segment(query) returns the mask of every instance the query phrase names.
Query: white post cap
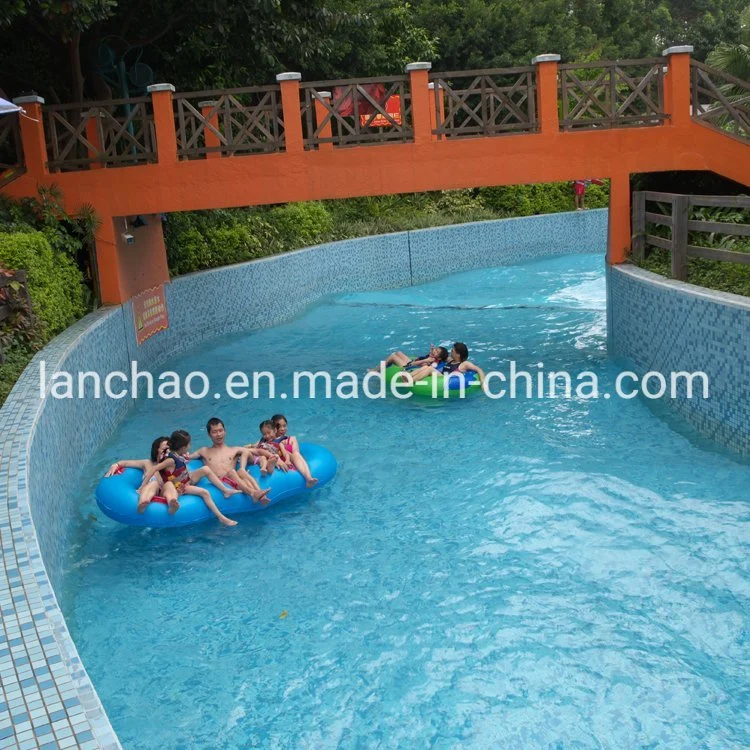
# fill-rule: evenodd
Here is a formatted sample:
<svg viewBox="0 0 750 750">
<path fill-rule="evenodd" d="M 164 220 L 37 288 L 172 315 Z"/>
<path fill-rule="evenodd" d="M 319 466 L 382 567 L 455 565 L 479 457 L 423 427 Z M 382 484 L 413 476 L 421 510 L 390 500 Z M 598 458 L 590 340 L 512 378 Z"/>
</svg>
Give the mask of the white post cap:
<svg viewBox="0 0 750 750">
<path fill-rule="evenodd" d="M 663 56 L 668 56 L 672 54 L 678 54 L 683 53 L 692 54 L 695 48 L 691 45 L 679 45 L 677 46 L 673 46 L 665 49 L 662 53 Z"/>
<path fill-rule="evenodd" d="M 427 71 L 431 70 L 432 66 L 432 62 L 414 62 L 412 63 L 408 63 L 405 67 L 405 72 L 409 73 L 413 71 L 427 70 Z"/>
<path fill-rule="evenodd" d="M 300 81 L 302 77 L 300 72 L 284 72 L 276 75 L 276 82 L 289 81 Z"/>
<path fill-rule="evenodd" d="M 559 62 L 561 59 L 561 55 L 552 53 L 550 54 L 541 54 L 536 56 L 532 59 L 531 64 L 534 65 L 545 62 Z"/>
<path fill-rule="evenodd" d="M 197 104 L 201 108 L 215 107 L 218 103 L 218 101 L 216 100 L 205 100 L 207 101 L 202 101 Z"/>
<path fill-rule="evenodd" d="M 167 91 L 173 93 L 175 92 L 175 86 L 171 84 L 167 83 L 151 84 L 147 88 L 147 93 L 155 93 Z"/>
<path fill-rule="evenodd" d="M 19 105 L 36 103 L 41 104 L 45 104 L 45 99 L 37 95 L 28 95 L 14 98 L 12 101 L 13 104 Z"/>
<path fill-rule="evenodd" d="M 320 98 L 325 98 L 329 99 L 332 98 L 332 93 L 329 91 L 318 91 L 316 95 Z"/>
</svg>

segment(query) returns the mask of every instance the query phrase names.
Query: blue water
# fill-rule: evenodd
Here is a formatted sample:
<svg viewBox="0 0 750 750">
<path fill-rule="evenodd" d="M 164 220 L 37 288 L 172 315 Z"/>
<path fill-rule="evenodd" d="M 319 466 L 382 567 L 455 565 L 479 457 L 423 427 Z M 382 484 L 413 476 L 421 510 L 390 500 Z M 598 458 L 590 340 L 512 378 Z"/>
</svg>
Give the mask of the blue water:
<svg viewBox="0 0 750 750">
<path fill-rule="evenodd" d="M 748 463 L 718 449 L 645 401 L 478 399 L 437 404 L 358 400 L 141 402 L 84 470 L 61 598 L 74 640 L 125 748 L 228 747 L 737 748 L 750 746 L 750 608 Z M 168 365 L 183 373 L 200 368 L 220 381 L 231 370 L 271 369 L 288 384 L 292 369 L 364 370 L 384 353 L 400 347 L 419 354 L 430 341 L 466 340 L 474 360 L 487 369 L 503 369 L 512 357 L 521 365 L 596 372 L 605 391 L 619 370 L 605 351 L 605 296 L 602 257 L 580 255 L 458 275 L 419 288 L 334 297 L 286 325 L 219 340 Z M 101 515 L 90 497 L 100 473 L 116 458 L 144 456 L 154 435 L 183 426 L 201 441 L 203 423 L 216 413 L 226 421 L 230 443 L 254 439 L 259 421 L 278 410 L 288 414 L 292 433 L 329 447 L 340 461 L 335 483 L 313 495 L 243 518 L 234 530 L 210 523 L 180 531 L 137 530 L 118 526 Z"/>
</svg>

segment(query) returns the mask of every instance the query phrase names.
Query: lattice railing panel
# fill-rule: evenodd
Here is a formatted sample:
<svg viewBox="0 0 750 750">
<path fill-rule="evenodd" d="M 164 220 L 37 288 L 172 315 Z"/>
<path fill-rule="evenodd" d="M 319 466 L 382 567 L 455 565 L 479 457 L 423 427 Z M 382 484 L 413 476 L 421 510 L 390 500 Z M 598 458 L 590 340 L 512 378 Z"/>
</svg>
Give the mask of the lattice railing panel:
<svg viewBox="0 0 750 750">
<path fill-rule="evenodd" d="M 559 94 L 562 105 L 561 130 L 567 130 L 594 128 L 631 127 L 660 125 L 666 118 L 664 110 L 663 84 L 665 60 L 660 58 L 638 60 L 606 61 L 559 65 Z"/>
<path fill-rule="evenodd" d="M 340 80 L 306 83 L 301 86 L 301 111 L 304 142 L 306 149 L 316 149 L 322 144 L 328 143 L 337 146 L 349 146 L 388 142 L 408 142 L 413 140 L 413 129 L 411 111 L 411 100 L 407 76 L 384 76 L 357 80 Z"/>
<path fill-rule="evenodd" d="M 204 158 L 206 154 L 217 153 L 226 156 L 245 154 L 278 152 L 284 149 L 284 127 L 279 85 L 175 94 L 174 100 L 178 155 L 184 159 Z"/>
<path fill-rule="evenodd" d="M 750 140 L 750 83 L 691 59 L 691 102 L 693 119 L 727 134 L 730 134 L 745 141 Z"/>
<path fill-rule="evenodd" d="M 93 164 L 111 167 L 130 166 L 157 161 L 153 114 L 150 97 L 48 106 L 44 107 L 48 158 L 50 171 L 72 171 L 89 168 Z"/>
<path fill-rule="evenodd" d="M 434 85 L 432 94 L 435 126 L 432 131 L 439 139 L 472 136 L 491 136 L 512 133 L 534 133 L 538 126 L 536 112 L 535 69 L 531 66 L 517 68 L 433 73 L 429 79 Z"/>
</svg>

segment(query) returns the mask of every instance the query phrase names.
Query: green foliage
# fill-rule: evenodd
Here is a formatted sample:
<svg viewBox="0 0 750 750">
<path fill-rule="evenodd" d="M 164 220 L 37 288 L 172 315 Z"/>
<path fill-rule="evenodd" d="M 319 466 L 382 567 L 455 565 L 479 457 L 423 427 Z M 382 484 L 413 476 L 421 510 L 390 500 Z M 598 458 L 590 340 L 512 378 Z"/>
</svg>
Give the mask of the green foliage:
<svg viewBox="0 0 750 750">
<path fill-rule="evenodd" d="M 14 342 L 7 348 L 3 348 L 4 361 L 0 366 L 0 406 L 4 403 L 10 391 L 28 363 L 36 352 L 35 348 L 22 342 Z"/>
<path fill-rule="evenodd" d="M 688 258 L 688 282 L 703 287 L 743 295 L 750 297 L 750 266 L 744 264 L 730 263 L 697 258 Z M 645 269 L 666 277 L 671 277 L 671 259 L 669 251 L 655 247 L 649 254 L 645 260 L 638 264 Z"/>
<path fill-rule="evenodd" d="M 108 48 L 129 67 L 136 60 L 153 68 L 155 80 L 170 81 L 183 91 L 270 83 L 281 70 L 300 70 L 307 81 L 401 73 L 406 62 L 431 59 L 439 70 L 473 69 L 528 64 L 533 55 L 551 51 L 560 53 L 565 61 L 643 57 L 659 53 L 664 47 L 681 42 L 695 45 L 695 56 L 701 60 L 720 43 L 740 44 L 748 24 L 740 19 L 748 0 L 534 0 L 410 0 L 308 0 L 304 2 L 281 0 L 164 0 L 158 4 L 139 0 L 0 0 L 0 26 L 5 26 L 3 83 L 9 96 L 34 88 L 52 102 L 123 95 L 97 65 L 97 51 Z"/>
<path fill-rule="evenodd" d="M 699 286 L 750 296 L 750 265 L 698 258 L 688 258 L 688 281 Z M 699 246 L 750 253 L 750 238 L 736 236 L 718 232 L 700 232 L 691 230 L 688 234 L 688 244 Z M 691 207 L 689 220 L 744 224 L 750 224 L 750 210 L 731 207 Z M 665 249 L 648 247 L 646 251 L 646 258 L 637 265 L 653 272 L 671 278 L 671 252 Z M 647 233 L 670 239 L 671 231 L 670 227 L 647 224 Z M 663 214 L 671 214 L 670 204 L 649 203 L 648 210 Z"/>
<path fill-rule="evenodd" d="M 172 274 L 177 275 L 251 260 L 279 251 L 278 234 L 271 224 L 252 211 L 240 210 L 189 212 L 171 215 L 165 233 L 168 265 Z"/>
<path fill-rule="evenodd" d="M 171 214 L 165 235 L 170 273 L 177 275 L 288 251 L 319 243 L 372 235 L 461 223 L 569 210 L 573 210 L 573 193 L 569 183 L 556 183 L 547 185 L 517 186 L 364 197 L 343 200 L 289 204 L 275 207 Z M 607 206 L 608 187 L 591 186 L 587 192 L 587 205 L 592 208 Z"/>
<path fill-rule="evenodd" d="M 54 251 L 48 239 L 43 232 L 26 232 L 0 233 L 0 265 L 11 270 L 26 270 L 29 290 L 35 312 L 43 327 L 42 331 L 46 339 L 60 332 L 86 312 L 86 303 L 82 275 L 73 260 L 65 255 Z"/>
<path fill-rule="evenodd" d="M 280 242 L 284 250 L 307 246 L 318 243 L 330 234 L 333 227 L 333 220 L 325 205 L 319 202 L 309 202 L 305 203 L 293 203 L 273 208 L 267 213 L 266 217 L 271 226 L 276 230 Z"/>
<path fill-rule="evenodd" d="M 488 208 L 504 216 L 522 216 L 569 211 L 573 208 L 573 192 L 570 182 L 483 188 L 479 192 Z M 586 192 L 586 208 L 601 208 L 608 206 L 608 188 L 604 186 L 590 185 Z"/>
</svg>

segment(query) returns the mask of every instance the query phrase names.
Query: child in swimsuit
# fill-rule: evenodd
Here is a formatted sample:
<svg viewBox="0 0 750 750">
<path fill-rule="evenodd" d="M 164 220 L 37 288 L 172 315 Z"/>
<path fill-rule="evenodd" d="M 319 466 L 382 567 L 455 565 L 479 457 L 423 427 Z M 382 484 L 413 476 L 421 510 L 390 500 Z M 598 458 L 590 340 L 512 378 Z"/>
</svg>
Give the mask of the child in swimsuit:
<svg viewBox="0 0 750 750">
<path fill-rule="evenodd" d="M 239 490 L 225 486 L 208 466 L 202 467 L 191 474 L 188 469 L 185 454 L 189 453 L 191 437 L 185 430 L 177 430 L 169 437 L 169 450 L 164 458 L 147 472 L 141 487 L 145 486 L 156 473 L 160 475 L 163 483 L 164 495 L 167 500 L 170 514 L 174 514 L 179 508 L 178 498 L 184 494 L 198 495 L 221 523 L 229 527 L 238 524 L 222 514 L 206 489 L 195 486 L 195 482 L 205 477 L 227 497 L 239 493 Z"/>
<path fill-rule="evenodd" d="M 413 370 L 426 365 L 432 367 L 440 372 L 443 364 L 449 357 L 449 352 L 445 347 L 439 346 L 438 347 L 432 346 L 428 354 L 421 357 L 415 358 L 409 361 L 403 366 L 404 370 Z"/>
<path fill-rule="evenodd" d="M 142 470 L 144 474 L 165 458 L 169 448 L 169 437 L 159 436 L 153 442 L 151 448 L 150 459 L 136 460 L 122 460 L 113 464 L 105 474 L 105 478 L 120 473 L 125 468 L 133 468 Z M 137 512 L 143 513 L 163 485 L 160 476 L 154 474 L 146 484 L 142 484 L 138 494 Z"/>
<path fill-rule="evenodd" d="M 257 443 L 252 446 L 248 446 L 249 450 L 255 449 L 260 452 L 266 453 L 274 457 L 275 461 L 275 468 L 285 472 L 294 467 L 290 459 L 290 455 L 284 446 L 276 442 L 276 428 L 271 420 L 265 420 L 258 425 L 261 433 L 261 438 Z"/>
<path fill-rule="evenodd" d="M 265 447 L 260 447 L 259 443 L 254 443 L 246 445 L 240 458 L 240 471 L 244 470 L 247 464 L 255 465 L 259 466 L 261 476 L 271 475 L 276 467 L 277 463 L 280 459 L 279 454 Z"/>
<path fill-rule="evenodd" d="M 308 465 L 301 453 L 299 448 L 299 444 L 296 438 L 287 434 L 288 423 L 285 416 L 280 414 L 275 414 L 272 418 L 271 422 L 275 430 L 275 435 L 273 442 L 283 448 L 288 454 L 290 460 L 294 467 L 298 470 L 305 480 L 307 487 L 312 487 L 318 483 L 318 479 L 312 476 Z"/>
</svg>

